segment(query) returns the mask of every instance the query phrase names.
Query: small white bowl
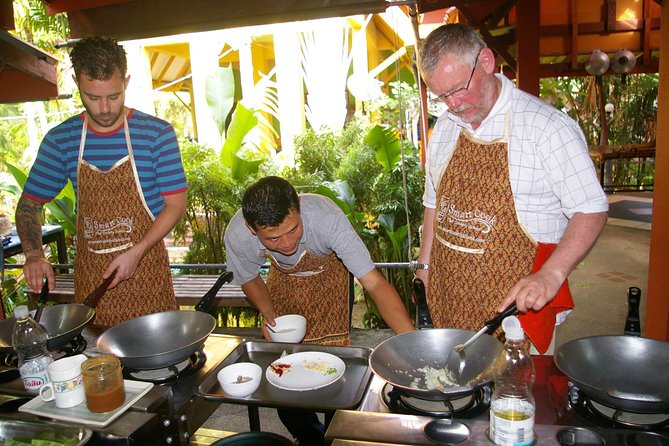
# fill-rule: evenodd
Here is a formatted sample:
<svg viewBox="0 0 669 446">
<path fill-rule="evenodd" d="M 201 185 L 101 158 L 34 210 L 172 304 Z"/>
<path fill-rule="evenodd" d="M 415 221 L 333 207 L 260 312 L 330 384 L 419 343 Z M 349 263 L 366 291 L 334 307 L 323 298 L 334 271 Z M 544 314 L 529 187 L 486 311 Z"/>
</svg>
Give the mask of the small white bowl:
<svg viewBox="0 0 669 446">
<path fill-rule="evenodd" d="M 257 390 L 260 384 L 261 380 L 262 371 L 261 367 L 254 363 L 248 362 L 240 362 L 225 367 L 218 372 L 217 377 L 220 384 L 224 392 L 230 396 L 234 397 L 243 398 L 251 395 Z"/>
<path fill-rule="evenodd" d="M 275 326 L 267 329 L 270 337 L 274 342 L 295 343 L 301 342 L 305 335 L 307 326 L 306 319 L 304 316 L 297 314 L 292 314 L 288 315 L 285 315 L 275 318 Z"/>
</svg>

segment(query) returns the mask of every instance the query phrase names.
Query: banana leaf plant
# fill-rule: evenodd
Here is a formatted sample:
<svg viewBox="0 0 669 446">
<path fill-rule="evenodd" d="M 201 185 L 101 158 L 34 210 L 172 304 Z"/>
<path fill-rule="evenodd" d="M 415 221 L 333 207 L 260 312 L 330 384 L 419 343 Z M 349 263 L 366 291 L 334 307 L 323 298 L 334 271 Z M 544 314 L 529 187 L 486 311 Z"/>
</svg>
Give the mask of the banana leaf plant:
<svg viewBox="0 0 669 446">
<path fill-rule="evenodd" d="M 76 211 L 75 207 L 76 201 L 76 195 L 74 191 L 72 183 L 68 180 L 65 186 L 57 196 L 52 201 L 45 204 L 42 218 L 42 222 L 55 225 L 59 225 L 63 227 L 66 238 L 70 238 L 76 235 Z M 0 183 L 0 190 L 8 192 L 18 197 L 21 196 L 28 175 L 15 166 L 7 162 L 3 162 L 6 167 L 16 182 L 15 184 Z"/>
<path fill-rule="evenodd" d="M 260 165 L 265 159 L 247 160 L 238 155 L 245 145 L 245 138 L 250 131 L 259 124 L 254 110 L 247 109 L 240 101 L 235 104 L 235 88 L 233 68 L 229 65 L 225 67 L 220 67 L 218 71 L 206 80 L 206 97 L 212 115 L 218 126 L 219 132 L 226 137 L 220 154 L 220 158 L 223 165 L 230 169 L 232 177 L 236 180 L 241 181 L 258 172 Z"/>
</svg>

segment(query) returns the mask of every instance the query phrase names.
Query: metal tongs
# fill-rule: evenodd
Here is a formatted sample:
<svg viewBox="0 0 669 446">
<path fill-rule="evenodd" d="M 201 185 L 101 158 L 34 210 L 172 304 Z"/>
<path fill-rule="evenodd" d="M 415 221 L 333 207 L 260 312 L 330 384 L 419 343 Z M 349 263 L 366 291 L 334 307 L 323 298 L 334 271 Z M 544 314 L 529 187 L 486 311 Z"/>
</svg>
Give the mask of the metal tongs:
<svg viewBox="0 0 669 446">
<path fill-rule="evenodd" d="M 503 319 L 516 313 L 518 309 L 515 302 L 500 313 L 492 319 L 486 322 L 484 326 L 476 333 L 464 343 L 456 345 L 454 349 L 457 353 L 461 353 L 469 346 L 473 343 L 481 336 L 486 333 L 491 334 L 499 327 L 503 320 Z"/>
</svg>

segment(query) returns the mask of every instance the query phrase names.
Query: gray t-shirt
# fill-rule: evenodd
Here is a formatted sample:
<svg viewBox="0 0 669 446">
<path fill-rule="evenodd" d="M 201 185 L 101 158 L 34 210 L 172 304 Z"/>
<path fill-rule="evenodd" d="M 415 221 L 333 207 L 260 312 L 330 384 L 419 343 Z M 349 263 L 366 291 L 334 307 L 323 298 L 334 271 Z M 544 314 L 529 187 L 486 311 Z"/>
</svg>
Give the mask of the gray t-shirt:
<svg viewBox="0 0 669 446">
<path fill-rule="evenodd" d="M 375 268 L 369 252 L 341 209 L 331 200 L 325 196 L 313 194 L 301 194 L 300 211 L 304 230 L 297 252 L 289 257 L 274 251 L 270 251 L 273 257 L 283 266 L 294 266 L 307 249 L 314 254 L 320 256 L 328 256 L 334 251 L 354 277 L 361 278 Z M 247 227 L 240 209 L 232 218 L 226 229 L 225 242 L 227 257 L 227 268 L 234 273 L 233 284 L 242 285 L 257 277 L 263 264 L 267 261 L 265 253 L 267 249 Z"/>
</svg>

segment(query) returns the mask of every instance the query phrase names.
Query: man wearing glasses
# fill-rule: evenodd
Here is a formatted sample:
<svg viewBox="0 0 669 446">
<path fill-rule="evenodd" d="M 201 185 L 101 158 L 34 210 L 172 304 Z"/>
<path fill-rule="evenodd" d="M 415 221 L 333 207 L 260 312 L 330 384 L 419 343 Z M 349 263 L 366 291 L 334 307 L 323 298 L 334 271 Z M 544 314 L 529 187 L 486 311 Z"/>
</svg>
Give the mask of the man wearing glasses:
<svg viewBox="0 0 669 446">
<path fill-rule="evenodd" d="M 419 51 L 419 64 L 422 77 L 429 89 L 448 108 L 437 121 L 429 143 L 427 153 L 423 232 L 417 276 L 427 284 L 429 309 L 435 326 L 478 330 L 495 313 L 516 302 L 524 329 L 536 350 L 542 353 L 551 351 L 555 325 L 563 321 L 573 304 L 567 283 L 567 276 L 595 243 L 607 219 L 608 203 L 595 172 L 582 131 L 569 116 L 517 88 L 505 77 L 496 73 L 495 56 L 472 27 L 461 24 L 449 24 L 437 28 L 423 42 Z"/>
</svg>

